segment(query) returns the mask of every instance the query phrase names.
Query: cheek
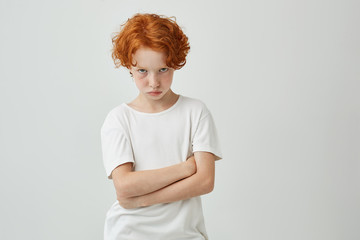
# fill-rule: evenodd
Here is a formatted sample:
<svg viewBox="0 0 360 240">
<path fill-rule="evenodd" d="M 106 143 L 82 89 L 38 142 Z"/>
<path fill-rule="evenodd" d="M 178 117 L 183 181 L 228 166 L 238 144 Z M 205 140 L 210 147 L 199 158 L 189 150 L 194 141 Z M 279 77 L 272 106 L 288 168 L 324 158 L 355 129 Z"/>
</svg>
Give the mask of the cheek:
<svg viewBox="0 0 360 240">
<path fill-rule="evenodd" d="M 139 88 L 140 89 L 146 87 L 146 85 L 147 85 L 145 80 L 143 79 L 135 79 L 135 83 L 138 89 Z"/>
<path fill-rule="evenodd" d="M 170 72 L 162 77 L 164 78 L 162 79 L 164 84 L 170 85 L 172 83 L 173 77 L 173 73 L 170 73 Z"/>
</svg>

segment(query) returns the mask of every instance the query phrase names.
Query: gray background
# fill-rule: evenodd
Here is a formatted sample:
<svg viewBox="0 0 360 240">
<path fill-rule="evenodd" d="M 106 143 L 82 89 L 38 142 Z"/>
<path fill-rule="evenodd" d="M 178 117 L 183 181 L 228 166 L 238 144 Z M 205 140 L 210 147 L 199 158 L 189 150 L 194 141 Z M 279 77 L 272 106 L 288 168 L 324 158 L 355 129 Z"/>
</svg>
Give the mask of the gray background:
<svg viewBox="0 0 360 240">
<path fill-rule="evenodd" d="M 359 1 L 340 0 L 264 1 L 145 1 L 86 0 L 40 1 L 0 0 L 0 98 L 1 116 L 0 123 L 1 169 L 0 239 L 60 239 L 102 239 L 105 214 L 115 199 L 112 182 L 107 180 L 102 163 L 100 144 L 100 128 L 108 111 L 123 102 L 130 102 L 138 92 L 125 69 L 115 69 L 110 57 L 111 35 L 119 26 L 136 12 L 153 12 L 177 17 L 177 21 L 189 38 L 191 47 L 187 65 L 175 74 L 173 90 L 177 93 L 204 100 L 216 120 L 225 160 L 217 161 L 216 190 L 202 199 L 208 232 L 212 240 L 242 239 L 253 240 L 360 240 L 360 125 L 360 62 Z"/>
</svg>

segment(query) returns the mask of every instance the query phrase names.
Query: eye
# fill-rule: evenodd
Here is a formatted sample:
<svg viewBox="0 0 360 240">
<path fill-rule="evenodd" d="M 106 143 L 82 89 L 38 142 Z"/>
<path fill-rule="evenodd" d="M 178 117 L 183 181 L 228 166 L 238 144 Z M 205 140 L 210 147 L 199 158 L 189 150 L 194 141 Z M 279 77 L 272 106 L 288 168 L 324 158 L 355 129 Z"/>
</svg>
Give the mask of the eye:
<svg viewBox="0 0 360 240">
<path fill-rule="evenodd" d="M 138 72 L 141 73 L 146 73 L 148 71 L 144 69 L 138 69 Z"/>
<path fill-rule="evenodd" d="M 162 68 L 158 71 L 163 72 L 167 72 L 168 70 L 168 68 Z"/>
</svg>

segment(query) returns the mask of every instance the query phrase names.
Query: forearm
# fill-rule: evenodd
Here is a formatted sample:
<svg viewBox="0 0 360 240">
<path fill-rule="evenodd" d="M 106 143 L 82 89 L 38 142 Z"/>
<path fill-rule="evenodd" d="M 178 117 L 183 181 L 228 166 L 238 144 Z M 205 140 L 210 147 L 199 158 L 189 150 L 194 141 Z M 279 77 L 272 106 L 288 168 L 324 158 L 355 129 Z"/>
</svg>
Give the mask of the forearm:
<svg viewBox="0 0 360 240">
<path fill-rule="evenodd" d="M 160 189 L 149 193 L 144 195 L 140 195 L 135 197 L 125 198 L 118 198 L 120 205 L 125 208 L 133 208 L 150 206 L 155 204 L 164 203 L 168 203 L 188 199 L 193 197 L 202 195 L 208 193 L 212 191 L 214 186 L 215 172 L 215 158 L 213 154 L 206 152 L 195 152 L 194 156 L 196 160 L 196 173 L 190 176 L 179 181 L 175 182 Z"/>
<path fill-rule="evenodd" d="M 197 173 L 178 182 L 172 184 L 157 191 L 138 197 L 137 201 L 140 206 L 148 206 L 161 203 L 166 203 L 178 201 L 183 200 L 202 195 L 206 194 L 212 191 L 214 186 L 214 180 L 210 177 L 204 177 Z"/>
<path fill-rule="evenodd" d="M 175 182 L 190 176 L 194 172 L 185 161 L 168 167 L 153 170 L 135 171 L 123 173 L 122 179 L 121 177 L 115 186 L 118 198 L 126 198 L 139 196 L 147 194 L 163 188 Z"/>
</svg>

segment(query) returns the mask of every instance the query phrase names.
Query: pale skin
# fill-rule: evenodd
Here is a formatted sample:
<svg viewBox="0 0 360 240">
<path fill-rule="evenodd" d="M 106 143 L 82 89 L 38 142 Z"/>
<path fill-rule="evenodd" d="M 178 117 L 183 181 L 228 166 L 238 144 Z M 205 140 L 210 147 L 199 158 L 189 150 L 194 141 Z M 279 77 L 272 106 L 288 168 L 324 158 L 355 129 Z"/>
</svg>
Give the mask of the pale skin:
<svg viewBox="0 0 360 240">
<path fill-rule="evenodd" d="M 214 186 L 215 172 L 215 157 L 212 153 L 199 151 L 185 161 L 175 165 L 158 169 L 139 171 L 133 171 L 132 163 L 126 163 L 119 166 L 113 170 L 112 176 L 119 204 L 123 207 L 127 209 L 150 206 L 156 204 L 173 202 L 187 199 L 209 193 L 213 190 Z M 179 96 L 171 90 L 174 69 L 167 67 L 165 62 L 166 54 L 147 48 L 139 48 L 133 56 L 135 65 L 129 69 L 132 74 L 135 82 L 140 94 L 128 105 L 139 111 L 151 113 L 162 111 L 172 106 L 177 100 Z"/>
</svg>

